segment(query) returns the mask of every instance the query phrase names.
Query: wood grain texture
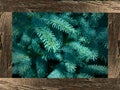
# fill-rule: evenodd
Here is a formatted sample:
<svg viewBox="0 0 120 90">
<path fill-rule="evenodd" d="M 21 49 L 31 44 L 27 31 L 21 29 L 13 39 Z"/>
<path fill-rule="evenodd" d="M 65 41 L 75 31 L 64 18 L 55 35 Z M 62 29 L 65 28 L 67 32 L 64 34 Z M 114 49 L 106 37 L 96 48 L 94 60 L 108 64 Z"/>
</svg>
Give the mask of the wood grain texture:
<svg viewBox="0 0 120 90">
<path fill-rule="evenodd" d="M 108 58 L 109 66 L 108 64 L 109 68 L 109 71 L 108 78 L 120 78 L 120 55 L 119 57 L 120 51 L 119 50 L 120 46 L 119 48 L 118 45 L 120 42 L 119 43 L 120 31 L 120 14 L 109 14 L 108 17 L 109 21 L 108 19 L 109 27 L 109 39 L 108 37 L 109 45 Z"/>
<path fill-rule="evenodd" d="M 120 90 L 120 79 L 9 79 L 11 78 L 7 79 L 2 79 L 4 78 L 0 79 L 0 90 Z"/>
<path fill-rule="evenodd" d="M 49 1 L 33 0 L 2 0 L 2 4 L 0 10 L 3 11 L 41 11 L 54 12 L 52 11 L 57 12 L 63 12 L 67 11 L 78 12 L 106 12 L 113 13 L 117 12 L 115 13 L 120 13 L 120 1 Z"/>
<path fill-rule="evenodd" d="M 0 59 L 1 59 L 2 47 L 2 32 L 0 32 Z M 1 19 L 2 12 L 0 12 L 0 17 Z"/>
<path fill-rule="evenodd" d="M 0 77 L 11 77 L 11 68 L 12 70 L 11 65 L 12 67 L 11 62 L 12 57 L 11 53 L 12 53 L 11 49 L 11 45 L 12 41 L 11 36 L 12 24 L 11 26 L 12 22 L 11 24 L 12 20 L 12 13 L 10 12 L 4 12 L 6 13 L 2 13 L 0 20 L 0 32 L 2 36 L 1 40 L 2 42 L 1 54 L 0 61 Z"/>
</svg>

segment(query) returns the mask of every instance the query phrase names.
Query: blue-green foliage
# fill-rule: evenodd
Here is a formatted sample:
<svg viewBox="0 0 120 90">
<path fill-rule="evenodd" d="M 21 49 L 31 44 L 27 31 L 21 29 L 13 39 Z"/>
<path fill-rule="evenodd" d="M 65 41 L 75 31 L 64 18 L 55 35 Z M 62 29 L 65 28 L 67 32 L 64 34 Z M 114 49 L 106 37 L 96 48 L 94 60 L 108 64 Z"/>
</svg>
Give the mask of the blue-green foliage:
<svg viewBox="0 0 120 90">
<path fill-rule="evenodd" d="M 21 77 L 29 77 L 50 78 L 86 78 L 103 77 L 107 77 L 107 71 L 108 40 L 107 19 L 107 14 L 103 13 L 73 13 L 69 12 L 59 13 L 50 13 L 38 12 L 40 13 L 30 12 L 26 13 L 24 12 L 18 13 L 20 12 L 14 12 L 13 15 L 13 20 L 12 27 L 13 25 L 12 46 L 12 55 L 13 75 L 18 75 Z"/>
</svg>

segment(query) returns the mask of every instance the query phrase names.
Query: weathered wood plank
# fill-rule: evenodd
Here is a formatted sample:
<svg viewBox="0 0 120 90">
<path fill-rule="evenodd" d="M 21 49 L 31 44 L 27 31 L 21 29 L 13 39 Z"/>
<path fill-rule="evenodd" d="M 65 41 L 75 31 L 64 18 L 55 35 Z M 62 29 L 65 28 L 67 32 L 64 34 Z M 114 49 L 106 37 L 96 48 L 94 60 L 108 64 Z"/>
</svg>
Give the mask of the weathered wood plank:
<svg viewBox="0 0 120 90">
<path fill-rule="evenodd" d="M 2 32 L 0 30 L 0 59 L 1 59 L 2 47 Z M 0 17 L 1 19 L 2 12 L 0 12 Z"/>
<path fill-rule="evenodd" d="M 119 49 L 120 47 L 118 47 L 120 42 L 119 41 L 120 33 L 119 35 L 120 31 L 120 14 L 109 14 L 108 19 L 109 17 L 108 23 L 109 21 L 109 40 L 108 38 L 109 42 L 108 57 L 109 66 L 108 64 L 109 68 L 109 73 L 108 77 L 111 78 L 119 78 L 120 76 L 120 53 Z"/>
<path fill-rule="evenodd" d="M 0 20 L 0 30 L 1 34 L 2 38 L 1 36 L 2 46 L 1 51 L 0 66 L 0 77 L 11 77 L 11 68 L 12 70 L 11 65 L 12 67 L 11 62 L 12 57 L 11 52 L 12 54 L 11 49 L 11 42 L 12 44 L 11 34 L 12 24 L 11 26 L 12 22 L 11 24 L 12 20 L 12 13 L 10 12 L 6 12 L 2 14 Z"/>
<path fill-rule="evenodd" d="M 78 12 L 101 12 L 120 13 L 120 1 L 57 1 L 59 2 L 55 1 L 49 1 L 45 2 L 47 1 L 35 0 L 3 0 L 2 2 L 2 6 L 1 10 L 4 11 L 43 11 L 54 12 L 52 11 L 57 12 L 63 12 L 67 11 Z"/>
<path fill-rule="evenodd" d="M 3 90 L 119 90 L 120 88 L 120 79 L 0 79 L 0 89 Z"/>
</svg>

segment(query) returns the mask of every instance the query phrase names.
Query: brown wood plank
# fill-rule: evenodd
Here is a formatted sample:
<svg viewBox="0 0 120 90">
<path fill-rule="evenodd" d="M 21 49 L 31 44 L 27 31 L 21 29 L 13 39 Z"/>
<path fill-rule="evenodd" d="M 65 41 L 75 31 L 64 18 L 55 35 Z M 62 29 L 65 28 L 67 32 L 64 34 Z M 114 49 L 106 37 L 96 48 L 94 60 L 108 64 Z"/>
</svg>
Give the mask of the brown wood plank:
<svg viewBox="0 0 120 90">
<path fill-rule="evenodd" d="M 0 30 L 0 59 L 1 59 L 2 47 L 2 32 Z M 0 12 L 0 17 L 1 19 L 2 12 Z"/>
<path fill-rule="evenodd" d="M 7 79 L 2 79 L 4 78 L 0 79 L 0 89 L 3 90 L 119 90 L 120 88 L 120 79 L 9 79 L 11 78 Z"/>
<path fill-rule="evenodd" d="M 109 14 L 108 19 L 109 17 L 108 23 L 109 21 L 109 40 L 108 38 L 109 42 L 109 49 L 108 58 L 109 66 L 108 64 L 109 68 L 109 73 L 108 77 L 111 78 L 120 78 L 120 44 L 119 46 L 120 42 L 120 39 L 119 41 L 120 37 L 120 14 Z"/>
<path fill-rule="evenodd" d="M 12 58 L 11 52 L 12 54 L 11 49 L 11 42 L 12 44 L 11 35 L 11 31 L 12 27 L 11 23 L 12 19 L 12 13 L 10 12 L 4 12 L 6 13 L 2 13 L 0 20 L 0 26 L 1 40 L 2 44 L 1 51 L 0 66 L 0 77 L 11 77 L 11 68 L 12 70 L 11 65 L 11 58 L 12 60 L 11 56 Z"/>
<path fill-rule="evenodd" d="M 3 11 L 45 11 L 54 12 L 52 11 L 57 12 L 63 12 L 67 11 L 78 12 L 101 12 L 120 13 L 120 1 L 57 1 L 59 2 L 55 1 L 49 1 L 33 0 L 2 0 L 2 7 L 0 9 Z"/>
</svg>

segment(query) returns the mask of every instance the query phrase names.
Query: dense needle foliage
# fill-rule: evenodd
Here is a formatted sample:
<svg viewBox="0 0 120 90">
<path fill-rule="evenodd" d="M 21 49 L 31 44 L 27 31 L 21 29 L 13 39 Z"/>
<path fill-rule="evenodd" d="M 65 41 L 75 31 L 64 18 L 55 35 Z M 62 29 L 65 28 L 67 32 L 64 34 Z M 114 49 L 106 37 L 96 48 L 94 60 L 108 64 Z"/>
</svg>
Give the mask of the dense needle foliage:
<svg viewBox="0 0 120 90">
<path fill-rule="evenodd" d="M 25 78 L 35 77 L 42 78 L 82 78 L 103 77 L 107 77 L 108 69 L 107 70 L 108 41 L 107 36 L 108 38 L 107 24 L 108 26 L 107 19 L 107 14 L 103 13 L 76 13 L 66 12 L 62 13 L 38 12 L 40 13 L 30 12 L 27 13 L 23 12 L 14 12 L 13 14 L 13 18 L 12 27 L 13 25 L 12 34 L 12 69 L 13 77 L 17 75 L 18 76 Z"/>
</svg>

